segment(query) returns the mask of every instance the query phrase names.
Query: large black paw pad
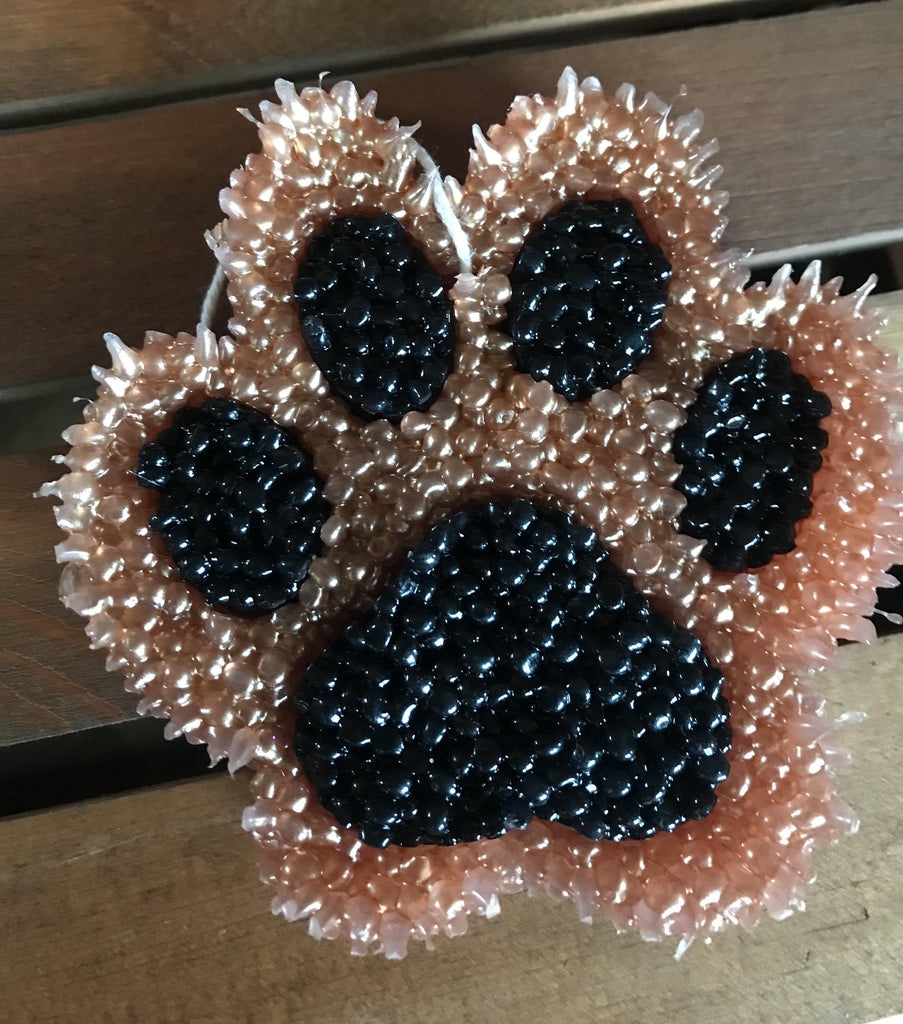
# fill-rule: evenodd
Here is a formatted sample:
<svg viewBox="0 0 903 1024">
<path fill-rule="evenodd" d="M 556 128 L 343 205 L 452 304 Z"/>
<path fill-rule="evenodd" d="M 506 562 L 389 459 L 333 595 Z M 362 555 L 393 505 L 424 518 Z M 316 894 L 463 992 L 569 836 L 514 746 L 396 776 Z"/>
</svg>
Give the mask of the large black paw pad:
<svg viewBox="0 0 903 1024">
<path fill-rule="evenodd" d="M 454 346 L 450 303 L 443 284 L 422 253 L 411 244 L 398 220 L 387 212 L 373 218 L 354 215 L 332 221 L 310 242 L 304 261 L 300 264 L 294 288 L 302 330 L 313 358 L 336 394 L 340 395 L 357 415 L 368 421 L 384 418 L 397 423 L 408 411 L 425 409 L 437 397 L 451 369 Z"/>
<path fill-rule="evenodd" d="M 572 201 L 544 219 L 526 241 L 511 271 L 512 297 L 508 305 L 508 325 L 518 367 L 538 380 L 546 380 L 568 400 L 585 399 L 600 389 L 609 388 L 633 371 L 651 351 L 651 334 L 660 322 L 666 302 L 665 286 L 672 271 L 660 248 L 649 240 L 631 204 L 627 201 Z"/>
<path fill-rule="evenodd" d="M 294 746 L 322 804 L 370 845 L 450 844 L 499 835 L 536 817 L 563 822 L 592 839 L 644 838 L 712 811 L 716 785 L 727 776 L 728 708 L 720 694 L 722 678 L 693 636 L 654 611 L 618 572 L 592 532 L 561 513 L 516 500 L 463 511 L 434 528 L 366 616 L 350 626 L 311 665 L 296 702 L 300 716 Z"/>
<path fill-rule="evenodd" d="M 674 433 L 674 458 L 684 467 L 674 486 L 688 498 L 680 523 L 682 532 L 707 541 L 703 556 L 716 568 L 730 572 L 762 567 L 775 556 L 794 549 L 797 522 L 811 513 L 812 477 L 822 464 L 821 451 L 828 444 L 828 436 L 818 423 L 832 411 L 828 396 L 814 389 L 806 378 L 794 372 L 789 357 L 782 351 L 756 348 L 733 357 L 710 372 L 689 412 L 685 424 Z"/>
<path fill-rule="evenodd" d="M 321 549 L 320 531 L 330 511 L 308 455 L 275 421 L 229 398 L 211 399 L 201 407 L 185 407 L 176 413 L 173 424 L 156 441 L 145 443 L 139 455 L 137 482 L 161 491 L 160 507 L 149 523 L 161 535 L 184 580 L 197 588 L 212 606 L 247 615 L 263 615 L 295 599 L 311 562 Z"/>
</svg>

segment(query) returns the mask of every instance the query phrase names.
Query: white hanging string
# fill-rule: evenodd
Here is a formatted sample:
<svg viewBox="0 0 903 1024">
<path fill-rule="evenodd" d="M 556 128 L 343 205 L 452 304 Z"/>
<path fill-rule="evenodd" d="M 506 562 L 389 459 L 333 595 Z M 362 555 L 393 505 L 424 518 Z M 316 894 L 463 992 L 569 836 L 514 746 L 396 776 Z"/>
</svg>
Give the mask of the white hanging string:
<svg viewBox="0 0 903 1024">
<path fill-rule="evenodd" d="M 412 139 L 411 144 L 417 154 L 418 160 L 426 173 L 432 190 L 434 203 L 437 214 L 446 228 L 453 245 L 459 261 L 459 273 L 470 273 L 472 269 L 473 252 L 466 233 L 456 213 L 443 183 L 438 166 L 423 146 Z"/>
<path fill-rule="evenodd" d="M 204 297 L 199 316 L 199 325 L 209 329 L 211 320 L 220 302 L 226 281 L 226 274 L 221 265 L 217 266 Z"/>
</svg>

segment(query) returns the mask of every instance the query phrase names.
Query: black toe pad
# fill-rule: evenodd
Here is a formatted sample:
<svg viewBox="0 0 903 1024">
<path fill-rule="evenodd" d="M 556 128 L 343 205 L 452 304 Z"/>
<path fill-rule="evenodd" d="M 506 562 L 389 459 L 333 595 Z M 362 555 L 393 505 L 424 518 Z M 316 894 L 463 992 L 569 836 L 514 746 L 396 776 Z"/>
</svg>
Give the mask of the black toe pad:
<svg viewBox="0 0 903 1024">
<path fill-rule="evenodd" d="M 214 398 L 199 407 L 186 406 L 175 414 L 173 425 L 140 450 L 137 477 L 139 484 L 161 491 L 160 509 L 151 517 L 150 526 L 160 534 L 183 579 L 201 591 L 208 603 L 223 610 L 251 616 L 265 614 L 296 599 L 300 584 L 322 546 L 320 531 L 330 511 L 309 456 L 283 428 L 266 416 L 229 398 Z"/>
<path fill-rule="evenodd" d="M 674 457 L 684 467 L 674 486 L 688 498 L 680 523 L 683 532 L 707 542 L 703 556 L 717 569 L 734 572 L 757 568 L 794 549 L 797 523 L 813 511 L 810 499 L 814 475 L 822 464 L 821 450 L 828 444 L 828 435 L 818 423 L 832 411 L 828 396 L 814 389 L 806 378 L 794 372 L 789 357 L 782 351 L 757 348 L 738 354 L 715 368 L 708 376 L 689 411 L 686 422 L 674 435 Z"/>
<path fill-rule="evenodd" d="M 711 812 L 717 784 L 726 777 L 730 734 L 727 703 L 720 695 L 722 677 L 693 636 L 653 610 L 618 571 L 592 532 L 561 513 L 515 500 L 462 511 L 434 528 L 365 617 L 348 627 L 309 668 L 297 700 L 296 751 L 324 806 L 370 845 L 454 844 L 525 827 L 533 817 L 560 821 L 593 839 L 643 838 Z"/>
</svg>

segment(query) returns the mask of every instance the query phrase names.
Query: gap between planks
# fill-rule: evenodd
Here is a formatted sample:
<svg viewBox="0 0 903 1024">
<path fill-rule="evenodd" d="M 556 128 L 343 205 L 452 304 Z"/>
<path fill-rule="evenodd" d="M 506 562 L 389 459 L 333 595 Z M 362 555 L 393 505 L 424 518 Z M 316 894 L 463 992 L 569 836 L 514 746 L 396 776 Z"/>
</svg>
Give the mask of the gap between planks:
<svg viewBox="0 0 903 1024">
<path fill-rule="evenodd" d="M 698 103 L 708 114 L 707 132 L 721 137 L 725 186 L 733 192 L 727 244 L 760 249 L 760 258 L 798 246 L 820 247 L 881 232 L 903 238 L 903 107 L 900 103 L 899 53 L 903 45 L 903 0 L 886 1 L 556 50 L 505 55 L 417 71 L 363 77 L 361 88 L 379 87 L 383 116 L 397 113 L 406 124 L 424 118 L 421 137 L 447 172 L 462 173 L 473 119 L 486 126 L 500 119 L 516 92 L 551 91 L 564 63 L 573 62 L 581 74 L 601 72 L 610 86 L 628 78 L 671 99 L 688 87 L 682 110 Z M 169 332 L 192 330 L 213 264 L 202 233 L 219 219 L 216 198 L 231 169 L 259 146 L 253 130 L 232 108 L 260 100 L 259 95 L 190 103 L 81 124 L 0 136 L 0 175 L 16 185 L 0 194 L 0 214 L 6 227 L 0 242 L 0 289 L 9 293 L 0 303 L 0 387 L 80 373 L 103 357 L 101 332 L 111 329 L 135 345 L 148 327 Z"/>
<path fill-rule="evenodd" d="M 575 43 L 648 34 L 732 20 L 782 15 L 829 5 L 828 0 L 507 0 L 501 3 L 465 0 L 451 6 L 441 0 L 425 0 L 413 15 L 407 3 L 375 5 L 366 0 L 346 0 L 336 7 L 311 0 L 271 0 L 264 17 L 255 17 L 240 0 L 225 0 L 215 5 L 186 0 L 168 15 L 156 6 L 124 0 L 7 0 L 5 44 L 6 58 L 0 70 L 0 129 L 25 128 L 250 90 L 266 90 L 278 75 L 303 83 L 314 82 L 325 68 L 346 76 L 453 61 L 506 50 L 571 45 Z"/>
</svg>

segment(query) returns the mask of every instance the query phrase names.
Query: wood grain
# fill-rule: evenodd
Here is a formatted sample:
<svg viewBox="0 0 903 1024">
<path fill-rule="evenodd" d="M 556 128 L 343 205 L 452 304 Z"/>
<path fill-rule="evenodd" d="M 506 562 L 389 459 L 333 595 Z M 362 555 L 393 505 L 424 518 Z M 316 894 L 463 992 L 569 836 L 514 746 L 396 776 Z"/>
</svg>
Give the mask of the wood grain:
<svg viewBox="0 0 903 1024">
<path fill-rule="evenodd" d="M 818 680 L 832 713 L 857 706 L 870 712 L 866 723 L 843 732 L 855 760 L 842 774 L 839 788 L 864 819 L 859 834 L 818 855 L 819 879 L 809 890 L 809 910 L 782 923 L 766 922 L 750 934 L 730 930 L 707 947 L 696 944 L 680 963 L 672 959 L 673 944 L 646 945 L 633 935 L 617 936 L 601 918 L 592 929 L 578 922 L 570 904 L 553 905 L 544 898 L 506 897 L 499 920 L 474 922 L 467 937 L 441 942 L 432 954 L 416 944 L 404 963 L 352 959 L 341 943 L 315 943 L 300 924 L 290 925 L 269 915 L 269 893 L 256 880 L 254 846 L 238 825 L 247 796 L 243 780 L 207 779 L 0 822 L 0 880 L 8 943 L 0 964 L 5 1020 L 11 1024 L 73 1022 L 254 1022 L 328 1021 L 332 1024 L 401 1024 L 608 1021 L 681 1024 L 805 1022 L 860 1024 L 903 1008 L 903 773 L 897 753 L 903 715 L 896 693 L 903 664 L 903 635 L 871 648 L 847 647 L 841 653 L 841 667 Z"/>
<path fill-rule="evenodd" d="M 728 18 L 746 12 L 815 5 L 759 0 L 509 0 L 502 2 L 425 0 L 414 11 L 404 3 L 375 4 L 367 0 L 269 0 L 266 4 L 235 0 L 186 0 L 174 5 L 145 0 L 6 0 L 4 7 L 4 59 L 0 64 L 0 125 L 6 110 L 15 110 L 19 120 L 42 107 L 35 100 L 78 102 L 78 94 L 89 100 L 124 92 L 135 99 L 161 93 L 173 95 L 216 86 L 224 90 L 286 74 L 313 76 L 325 68 L 344 73 L 364 67 L 397 66 L 432 54 L 495 49 L 518 42 L 609 35 L 626 25 L 671 23 L 702 18 Z"/>
<path fill-rule="evenodd" d="M 881 333 L 881 340 L 882 344 L 897 351 L 903 360 L 903 291 L 896 291 L 877 295 L 869 300 L 869 305 L 880 310 L 888 320 Z"/>
<path fill-rule="evenodd" d="M 422 137 L 449 172 L 462 172 L 473 120 L 485 125 L 501 119 L 513 94 L 552 89 L 562 65 L 572 61 L 581 73 L 600 73 L 610 88 L 627 78 L 670 99 L 688 87 L 682 110 L 697 104 L 706 111 L 708 130 L 723 141 L 724 186 L 733 192 L 728 243 L 772 253 L 800 247 L 834 246 L 872 234 L 903 235 L 903 91 L 899 65 L 903 39 L 903 0 L 886 1 L 563 49 L 514 54 L 394 74 L 362 75 L 359 85 L 380 88 L 382 114 L 423 121 Z M 136 344 L 146 329 L 192 330 L 213 265 L 201 234 L 219 218 L 215 200 L 230 171 L 257 143 L 253 128 L 233 111 L 261 97 L 200 101 L 96 121 L 0 137 L 0 178 L 16 185 L 0 191 L 0 347 L 0 386 L 82 373 L 91 362 L 102 360 L 101 332 L 111 329 Z"/>
<path fill-rule="evenodd" d="M 59 568 L 54 559 L 53 546 L 63 538 L 52 517 L 50 501 L 36 501 L 32 496 L 43 481 L 59 475 L 59 467 L 51 465 L 49 452 L 30 457 L 11 457 L 0 460 L 0 746 L 66 733 L 132 718 L 136 697 L 123 691 L 121 679 L 105 672 L 103 655 L 90 650 L 79 619 L 64 609 L 58 598 Z"/>
</svg>

